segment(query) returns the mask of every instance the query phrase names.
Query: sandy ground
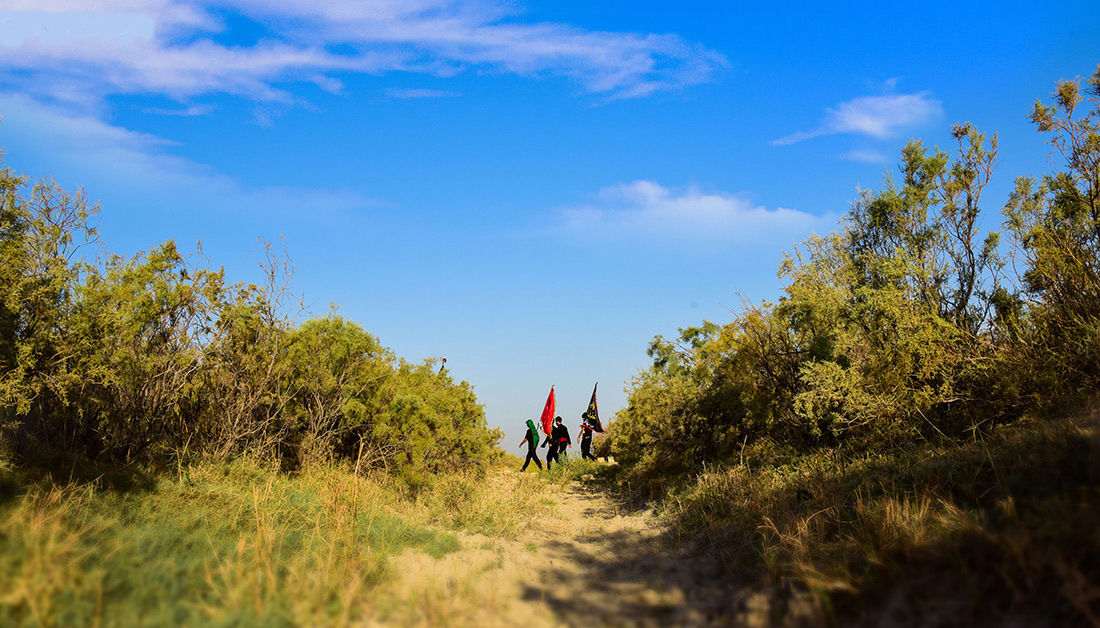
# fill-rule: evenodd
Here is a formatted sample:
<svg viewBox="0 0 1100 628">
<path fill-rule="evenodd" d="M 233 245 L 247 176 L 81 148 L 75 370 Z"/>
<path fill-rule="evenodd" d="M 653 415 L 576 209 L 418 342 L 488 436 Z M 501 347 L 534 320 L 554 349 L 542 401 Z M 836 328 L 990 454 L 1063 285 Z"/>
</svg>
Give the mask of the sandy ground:
<svg viewBox="0 0 1100 628">
<path fill-rule="evenodd" d="M 406 552 L 392 563 L 397 579 L 378 592 L 383 603 L 375 621 L 385 625 L 462 626 L 766 626 L 767 609 L 763 599 L 735 591 L 715 557 L 671 546 L 667 534 L 651 511 L 631 511 L 608 496 L 597 483 L 575 483 L 564 489 L 553 488 L 548 498 L 556 501 L 556 513 L 541 526 L 515 539 L 494 539 L 473 535 L 462 536 L 463 550 L 436 559 L 419 552 Z"/>
</svg>

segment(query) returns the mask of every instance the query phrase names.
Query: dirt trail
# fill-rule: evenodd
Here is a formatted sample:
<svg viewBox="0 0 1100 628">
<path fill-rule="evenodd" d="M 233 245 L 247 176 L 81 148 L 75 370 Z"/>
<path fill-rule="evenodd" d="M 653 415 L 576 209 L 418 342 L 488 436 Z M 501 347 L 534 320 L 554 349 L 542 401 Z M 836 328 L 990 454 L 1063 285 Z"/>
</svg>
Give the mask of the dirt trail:
<svg viewBox="0 0 1100 628">
<path fill-rule="evenodd" d="M 556 516 L 548 518 L 544 525 L 514 540 L 463 535 L 463 550 L 436 560 L 421 553 L 407 552 L 394 563 L 399 579 L 384 593 L 395 606 L 382 620 L 394 625 L 504 626 L 765 626 L 767 610 L 751 596 L 744 596 L 731 589 L 715 557 L 672 549 L 665 530 L 650 511 L 631 511 L 614 502 L 598 485 L 575 483 L 564 489 L 550 492 L 556 503 Z"/>
</svg>

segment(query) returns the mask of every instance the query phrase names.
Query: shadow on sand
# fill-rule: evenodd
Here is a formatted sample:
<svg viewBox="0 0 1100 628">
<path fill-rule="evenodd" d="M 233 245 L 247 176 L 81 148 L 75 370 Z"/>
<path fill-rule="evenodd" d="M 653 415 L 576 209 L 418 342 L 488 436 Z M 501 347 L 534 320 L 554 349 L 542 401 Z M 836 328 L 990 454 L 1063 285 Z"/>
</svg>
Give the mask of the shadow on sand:
<svg viewBox="0 0 1100 628">
<path fill-rule="evenodd" d="M 717 555 L 699 550 L 698 544 L 677 545 L 650 515 L 636 511 L 623 516 L 624 511 L 608 506 L 608 497 L 589 488 L 575 486 L 568 489 L 567 497 L 589 525 L 581 529 L 553 534 L 543 544 L 545 560 L 538 583 L 527 583 L 522 597 L 529 602 L 543 601 L 565 626 L 773 626 L 767 600 L 748 591 L 728 576 Z"/>
</svg>

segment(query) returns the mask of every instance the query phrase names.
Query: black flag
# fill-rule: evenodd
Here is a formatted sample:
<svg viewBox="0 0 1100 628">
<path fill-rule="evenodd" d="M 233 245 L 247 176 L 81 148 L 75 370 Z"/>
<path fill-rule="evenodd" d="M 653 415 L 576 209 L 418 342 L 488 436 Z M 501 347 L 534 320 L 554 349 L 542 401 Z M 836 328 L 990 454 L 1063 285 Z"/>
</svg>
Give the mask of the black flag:
<svg viewBox="0 0 1100 628">
<path fill-rule="evenodd" d="M 598 386 L 598 382 L 597 382 L 592 394 L 588 407 L 583 416 L 586 421 L 590 424 L 594 432 L 602 433 L 605 431 L 600 420 L 598 415 L 597 398 L 597 394 L 596 390 Z"/>
</svg>

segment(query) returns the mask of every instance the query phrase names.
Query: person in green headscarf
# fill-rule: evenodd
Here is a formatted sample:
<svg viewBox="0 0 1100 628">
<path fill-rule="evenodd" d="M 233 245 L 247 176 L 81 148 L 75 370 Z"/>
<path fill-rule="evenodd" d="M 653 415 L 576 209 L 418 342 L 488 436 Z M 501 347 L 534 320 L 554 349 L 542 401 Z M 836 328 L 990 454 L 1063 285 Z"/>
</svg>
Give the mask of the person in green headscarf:
<svg viewBox="0 0 1100 628">
<path fill-rule="evenodd" d="M 539 439 L 538 432 L 532 419 L 529 418 L 526 422 L 528 428 L 524 439 L 520 444 L 521 448 L 526 443 L 528 447 L 526 459 L 522 468 L 521 472 L 525 471 L 531 461 L 534 461 L 540 471 L 543 465 L 537 455 L 537 447 Z"/>
</svg>

